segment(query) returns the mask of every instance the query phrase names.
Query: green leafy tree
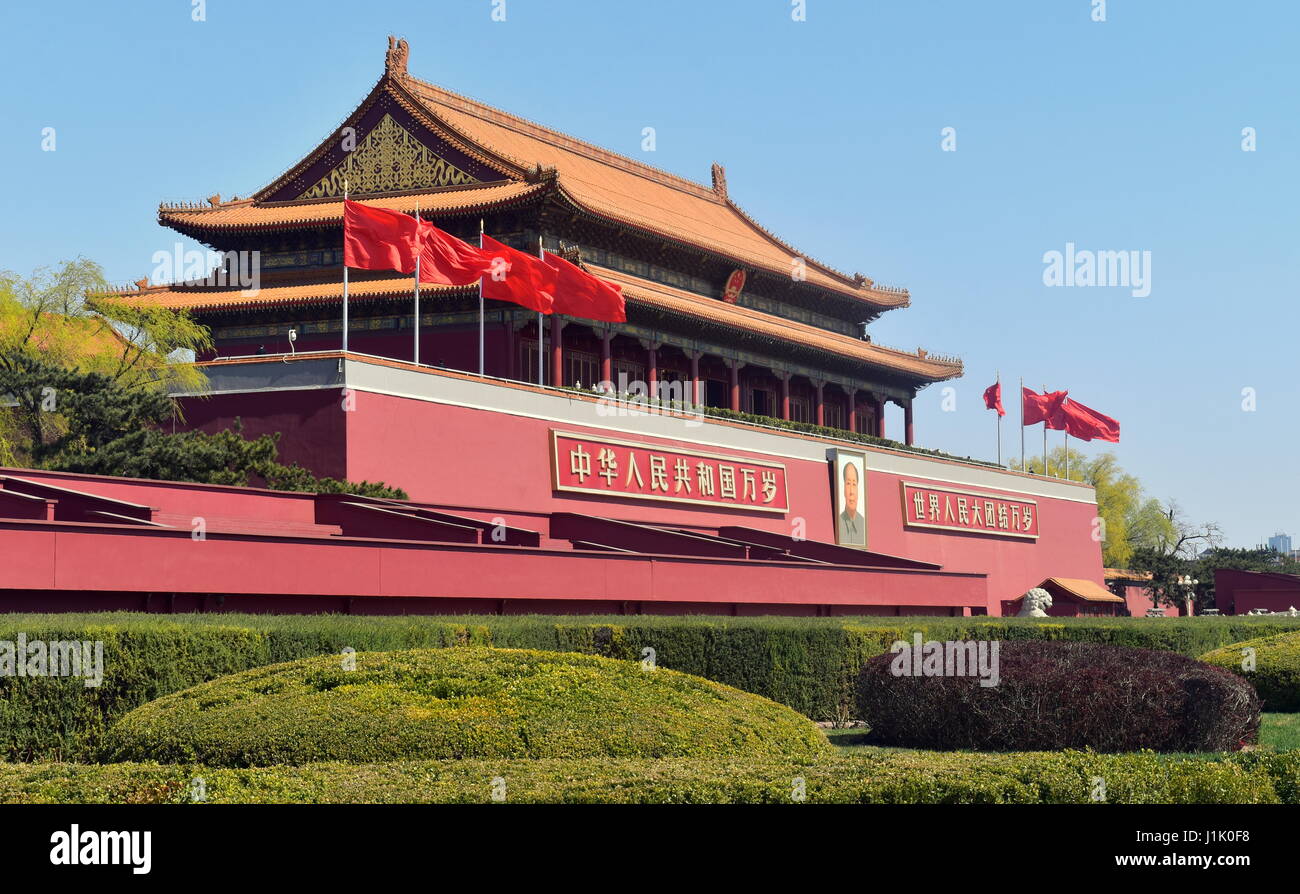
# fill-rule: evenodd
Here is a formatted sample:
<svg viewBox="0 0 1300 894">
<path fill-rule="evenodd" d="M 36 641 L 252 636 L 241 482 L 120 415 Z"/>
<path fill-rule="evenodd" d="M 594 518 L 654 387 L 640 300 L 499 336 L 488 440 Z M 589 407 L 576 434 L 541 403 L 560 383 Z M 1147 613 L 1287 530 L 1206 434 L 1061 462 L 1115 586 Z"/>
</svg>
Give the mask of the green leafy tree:
<svg viewBox="0 0 1300 894">
<path fill-rule="evenodd" d="M 1205 573 L 1199 564 L 1199 557 L 1207 550 L 1216 550 L 1223 536 L 1217 523 L 1192 523 L 1176 502 L 1170 501 L 1163 509 L 1167 525 L 1161 534 L 1135 552 L 1131 568 L 1152 572 L 1152 579 L 1147 588 L 1155 604 L 1179 606 L 1190 596 L 1202 608 L 1213 606 L 1213 572 Z M 1189 588 L 1180 581 L 1187 578 L 1199 581 L 1194 588 Z"/>
<path fill-rule="evenodd" d="M 64 471 L 232 485 L 264 483 L 273 488 L 326 492 L 343 492 L 404 499 L 403 491 L 380 484 L 319 479 L 303 468 L 278 463 L 278 436 L 264 435 L 254 440 L 244 439 L 237 431 L 168 433 L 162 429 L 174 412 L 172 399 L 158 391 L 123 388 L 105 375 L 56 369 L 38 361 L 27 361 L 22 376 L 0 370 L 0 389 L 16 394 L 23 404 L 29 403 L 52 382 L 56 383 L 60 411 L 67 420 L 60 437 L 36 445 L 35 456 L 48 468 Z"/>
<path fill-rule="evenodd" d="M 184 312 L 156 306 L 133 305 L 114 297 L 99 265 L 82 257 L 62 263 L 57 269 L 40 268 L 27 278 L 8 271 L 0 272 L 0 367 L 16 356 L 37 357 L 56 367 L 99 373 L 126 387 L 163 387 L 174 385 L 190 389 L 200 387 L 205 379 L 193 362 L 195 354 L 212 346 L 209 331 Z"/>
<path fill-rule="evenodd" d="M 168 356 L 206 344 L 207 334 L 195 335 L 186 319 L 152 311 L 119 313 L 135 328 L 129 338 L 93 315 L 83 316 L 69 289 L 95 281 L 84 266 L 73 265 L 40 287 L 12 278 L 0 282 L 0 458 L 7 465 L 28 465 L 64 471 L 233 485 L 260 484 L 279 489 L 349 493 L 388 498 L 406 498 L 403 491 L 378 483 L 317 479 L 308 469 L 278 463 L 278 434 L 247 440 L 238 431 L 169 433 L 164 430 L 179 410 L 166 389 L 192 387 L 203 379 L 188 362 L 170 362 Z M 23 295 L 15 298 L 15 283 Z"/>
<path fill-rule="evenodd" d="M 111 298 L 100 266 L 80 257 L 55 269 L 41 268 L 28 277 L 0 271 L 0 376 L 12 386 L 16 381 L 26 388 L 19 395 L 9 387 L 0 387 L 0 463 L 7 465 L 38 464 L 65 445 L 70 417 L 59 404 L 59 395 L 68 391 L 64 373 L 93 373 L 126 390 L 164 395 L 169 387 L 195 391 L 206 379 L 192 361 L 196 353 L 212 345 L 207 329 L 182 312 L 156 307 L 134 308 Z M 43 369 L 46 379 L 34 382 L 32 372 Z"/>
<path fill-rule="evenodd" d="M 1129 568 L 1136 550 L 1155 546 L 1173 536 L 1173 527 L 1159 501 L 1146 496 L 1137 477 L 1124 471 L 1113 453 L 1108 452 L 1089 457 L 1079 451 L 1058 447 L 1048 453 L 1047 472 L 1050 476 L 1087 483 L 1095 488 L 1099 516 L 1104 522 L 1102 545 L 1103 561 L 1106 567 Z M 1027 458 L 1027 472 L 1044 475 L 1043 457 Z M 1014 460 L 1011 467 L 1021 469 L 1020 464 Z"/>
</svg>

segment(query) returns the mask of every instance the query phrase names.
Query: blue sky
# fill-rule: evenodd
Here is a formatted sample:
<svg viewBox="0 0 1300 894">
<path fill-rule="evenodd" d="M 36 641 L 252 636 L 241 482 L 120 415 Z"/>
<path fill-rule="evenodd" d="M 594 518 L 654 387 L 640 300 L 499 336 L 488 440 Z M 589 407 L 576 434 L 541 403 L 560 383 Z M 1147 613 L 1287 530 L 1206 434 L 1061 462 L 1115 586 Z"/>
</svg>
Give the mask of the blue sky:
<svg viewBox="0 0 1300 894">
<path fill-rule="evenodd" d="M 176 240 L 154 222 L 158 201 L 248 194 L 269 182 L 330 132 L 380 77 L 389 32 L 411 41 L 411 73 L 705 183 L 713 160 L 726 165 L 731 196 L 764 224 L 813 258 L 912 290 L 913 307 L 886 314 L 871 330 L 878 343 L 960 355 L 966 363 L 954 413 L 941 410 L 941 385 L 926 389 L 917 402 L 918 441 L 952 452 L 992 458 L 995 422 L 978 397 L 999 370 L 1011 396 L 1016 380 L 1060 390 L 1122 421 L 1123 441 L 1112 449 L 1154 497 L 1176 499 L 1193 519 L 1219 521 L 1230 545 L 1254 545 L 1278 529 L 1300 535 L 1300 485 L 1292 469 L 1300 430 L 1295 353 L 1300 163 L 1300 4 L 1283 0 L 1109 0 L 1104 23 L 1092 21 L 1093 0 L 806 0 L 806 22 L 792 21 L 790 0 L 505 0 L 506 21 L 493 21 L 494 0 L 353 3 L 208 0 L 205 22 L 192 21 L 192 1 L 6 3 L 0 11 L 5 211 L 0 217 L 0 268 L 23 272 L 79 254 L 100 261 L 115 282 L 148 275 L 153 254 Z M 1049 288 L 1042 283 L 1043 255 L 1071 241 L 1080 249 L 1151 251 L 1151 295 L 1136 299 L 1124 288 Z M 1004 423 L 1004 454 L 1020 451 L 1014 408 Z M 656 152 L 640 151 L 645 126 L 657 129 Z M 40 150 L 44 127 L 56 127 L 56 152 Z M 940 150 L 945 127 L 956 128 L 956 152 Z M 1245 127 L 1256 129 L 1257 151 L 1241 151 Z M 1245 388 L 1255 389 L 1256 409 L 1242 410 Z M 1041 428 L 1026 439 L 1041 450 Z"/>
</svg>

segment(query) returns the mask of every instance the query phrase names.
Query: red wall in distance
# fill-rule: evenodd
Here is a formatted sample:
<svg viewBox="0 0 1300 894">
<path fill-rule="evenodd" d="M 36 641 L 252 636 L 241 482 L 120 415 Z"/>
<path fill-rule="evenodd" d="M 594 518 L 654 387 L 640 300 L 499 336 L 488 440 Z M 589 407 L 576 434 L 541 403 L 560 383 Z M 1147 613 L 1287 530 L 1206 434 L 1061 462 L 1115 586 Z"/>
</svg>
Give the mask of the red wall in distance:
<svg viewBox="0 0 1300 894">
<path fill-rule="evenodd" d="M 1286 611 L 1293 607 L 1300 608 L 1300 577 L 1277 573 L 1240 571 L 1228 569 L 1218 569 L 1215 573 L 1216 606 L 1222 614 L 1247 614 L 1251 609 L 1260 608 L 1275 611 Z"/>
</svg>

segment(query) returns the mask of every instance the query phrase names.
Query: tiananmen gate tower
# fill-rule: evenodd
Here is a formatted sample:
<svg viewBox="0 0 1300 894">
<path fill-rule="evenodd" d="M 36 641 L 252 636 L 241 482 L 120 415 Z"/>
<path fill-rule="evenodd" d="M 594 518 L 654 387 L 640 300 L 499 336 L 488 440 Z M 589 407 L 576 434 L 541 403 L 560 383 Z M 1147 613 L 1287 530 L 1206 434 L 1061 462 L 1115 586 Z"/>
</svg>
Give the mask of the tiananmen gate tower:
<svg viewBox="0 0 1300 894">
<path fill-rule="evenodd" d="M 963 374 L 957 358 L 874 345 L 867 324 L 911 302 L 907 291 L 833 269 L 783 242 L 734 202 L 719 164 L 705 186 L 411 77 L 406 42 L 390 39 L 384 73 L 367 97 L 325 141 L 252 197 L 159 207 L 159 223 L 230 257 L 257 252 L 261 283 L 251 291 L 218 272 L 201 281 L 138 285 L 108 299 L 185 310 L 211 329 L 215 350 L 199 359 L 209 382 L 205 393 L 180 395 L 186 425 L 211 432 L 239 425 L 246 436 L 279 433 L 281 459 L 337 479 L 384 482 L 407 491 L 407 501 L 111 478 L 16 469 L 0 470 L 0 543 L 27 558 L 0 595 L 10 610 L 110 608 L 247 611 L 673 613 L 838 615 L 993 614 L 1048 578 L 1104 583 L 1093 488 L 920 448 L 914 442 L 913 408 L 920 390 Z M 344 191 L 351 200 L 419 216 L 472 244 L 481 232 L 532 255 L 541 247 L 622 288 L 627 322 L 599 323 L 487 300 L 481 313 L 478 286 L 421 285 L 416 321 L 412 275 L 349 270 L 345 343 L 342 231 Z M 1110 614 L 1123 606 L 1080 599 L 1078 612 Z M 884 425 L 889 402 L 903 408 L 901 431 Z"/>
</svg>

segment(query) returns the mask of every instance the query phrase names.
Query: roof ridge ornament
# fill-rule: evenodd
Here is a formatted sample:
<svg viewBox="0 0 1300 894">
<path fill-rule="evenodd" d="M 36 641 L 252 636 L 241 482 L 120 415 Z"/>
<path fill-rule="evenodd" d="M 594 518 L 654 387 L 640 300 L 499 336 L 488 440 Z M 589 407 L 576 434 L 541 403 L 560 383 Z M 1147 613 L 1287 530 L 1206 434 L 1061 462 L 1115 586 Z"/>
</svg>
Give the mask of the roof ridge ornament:
<svg viewBox="0 0 1300 894">
<path fill-rule="evenodd" d="M 712 186 L 713 191 L 725 200 L 728 199 L 728 191 L 726 178 L 725 167 L 717 162 L 713 162 L 711 170 Z"/>
<path fill-rule="evenodd" d="M 558 168 L 554 165 L 550 165 L 539 162 L 535 162 L 530 169 L 525 172 L 525 181 L 529 183 L 555 182 L 558 178 Z"/>
<path fill-rule="evenodd" d="M 388 35 L 388 48 L 385 61 L 386 75 L 397 78 L 408 78 L 409 43 L 404 39 L 399 39 L 392 35 Z"/>
</svg>

